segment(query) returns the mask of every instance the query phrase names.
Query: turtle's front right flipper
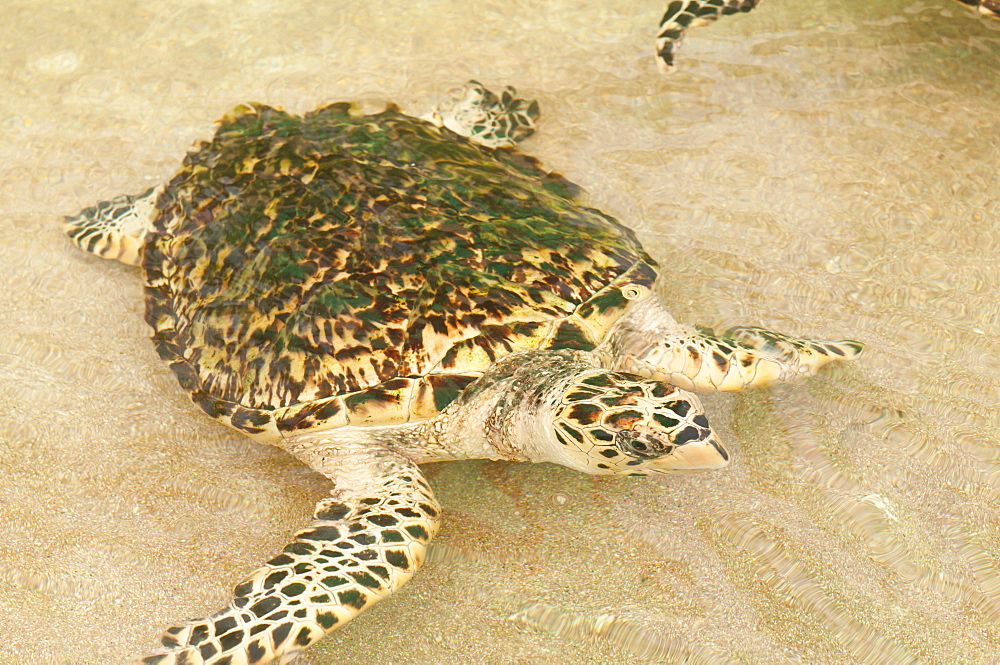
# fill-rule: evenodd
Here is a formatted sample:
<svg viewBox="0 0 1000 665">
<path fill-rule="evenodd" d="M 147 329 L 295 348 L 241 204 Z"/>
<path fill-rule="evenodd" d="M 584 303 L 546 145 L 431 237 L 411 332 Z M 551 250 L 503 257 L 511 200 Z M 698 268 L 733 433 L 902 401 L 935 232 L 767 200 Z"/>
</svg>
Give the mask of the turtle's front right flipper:
<svg viewBox="0 0 1000 665">
<path fill-rule="evenodd" d="M 677 50 L 685 32 L 690 28 L 708 24 L 723 16 L 743 12 L 748 12 L 755 8 L 761 0 L 671 0 L 661 20 L 656 42 L 657 55 L 660 59 L 660 67 L 666 71 L 672 70 L 674 54 Z"/>
<path fill-rule="evenodd" d="M 333 496 L 318 502 L 312 523 L 295 535 L 294 542 L 235 588 L 233 601 L 222 611 L 206 619 L 189 621 L 167 630 L 161 638 L 162 646 L 138 663 L 145 665 L 289 663 L 300 651 L 401 587 L 423 562 L 428 543 L 438 528 L 440 508 L 416 464 L 390 451 L 334 442 L 315 435 L 291 440 L 286 448 L 335 481 Z"/>
</svg>

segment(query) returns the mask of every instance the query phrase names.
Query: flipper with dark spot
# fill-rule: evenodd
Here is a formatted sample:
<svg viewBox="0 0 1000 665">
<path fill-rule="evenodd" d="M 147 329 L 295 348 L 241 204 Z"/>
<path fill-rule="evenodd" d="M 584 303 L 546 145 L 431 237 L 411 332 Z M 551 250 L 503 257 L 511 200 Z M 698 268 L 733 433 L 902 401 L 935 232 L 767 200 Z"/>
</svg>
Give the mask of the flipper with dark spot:
<svg viewBox="0 0 1000 665">
<path fill-rule="evenodd" d="M 163 188 L 155 186 L 138 195 L 122 195 L 88 208 L 76 215 L 65 219 L 62 227 L 74 244 L 85 251 L 130 265 L 138 266 L 147 232 L 152 226 L 157 213 L 156 202 Z"/>
<path fill-rule="evenodd" d="M 425 119 L 451 130 L 489 148 L 513 146 L 535 133 L 535 125 L 540 115 L 539 107 L 536 101 L 517 98 L 515 89 L 509 86 L 498 96 L 476 81 L 469 81 L 461 91 L 455 95 L 450 103 L 442 105 L 437 111 L 429 115 Z"/>
<path fill-rule="evenodd" d="M 307 437 L 290 443 L 290 448 L 316 469 L 331 476 L 337 485 L 332 497 L 318 502 L 311 525 L 297 532 L 292 543 L 236 587 L 231 605 L 209 618 L 189 621 L 166 631 L 154 653 L 138 662 L 144 665 L 160 665 L 244 663 L 289 663 L 300 651 L 401 587 L 422 564 L 428 543 L 438 529 L 440 507 L 415 464 L 388 451 L 376 448 L 360 451 L 349 444 L 332 445 L 320 439 Z M 353 455 L 345 463 L 344 455 Z"/>
<path fill-rule="evenodd" d="M 700 391 L 727 391 L 791 381 L 816 374 L 821 367 L 833 361 L 855 359 L 863 353 L 864 345 L 854 340 L 825 341 L 800 338 L 759 328 L 749 327 L 732 328 L 719 337 L 708 331 L 689 331 L 672 322 L 664 326 L 646 325 L 639 321 L 637 326 L 623 325 L 616 334 L 613 344 L 618 369 L 656 380 L 665 381 L 687 390 Z M 669 315 L 657 312 L 651 307 L 654 316 L 662 316 L 664 321 L 669 320 Z"/>
</svg>

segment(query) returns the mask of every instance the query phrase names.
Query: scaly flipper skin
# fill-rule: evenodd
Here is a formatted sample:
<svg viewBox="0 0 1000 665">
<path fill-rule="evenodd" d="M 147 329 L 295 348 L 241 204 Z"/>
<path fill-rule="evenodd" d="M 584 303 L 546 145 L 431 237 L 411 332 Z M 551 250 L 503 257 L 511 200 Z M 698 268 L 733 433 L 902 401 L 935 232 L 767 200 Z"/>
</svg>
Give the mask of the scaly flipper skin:
<svg viewBox="0 0 1000 665">
<path fill-rule="evenodd" d="M 720 335 L 690 330 L 677 324 L 654 298 L 638 305 L 620 325 L 610 341 L 612 361 L 618 369 L 656 380 L 662 380 L 686 390 L 707 392 L 736 390 L 792 381 L 813 375 L 824 365 L 837 360 L 851 360 L 861 356 L 864 346 L 859 342 L 851 340 L 829 341 L 800 338 L 755 327 L 735 327 Z"/>
<path fill-rule="evenodd" d="M 152 226 L 156 213 L 156 201 L 164 187 L 152 187 L 139 195 L 121 195 L 85 209 L 74 216 L 65 218 L 63 229 L 75 245 L 82 249 L 107 259 L 117 260 L 127 265 L 140 266 L 141 251 L 148 231 Z"/>
<path fill-rule="evenodd" d="M 674 54 L 678 49 L 684 34 L 689 28 L 705 25 L 714 21 L 723 16 L 743 12 L 748 12 L 755 8 L 761 0 L 673 0 L 668 6 L 660 22 L 659 30 L 656 40 L 656 46 L 660 67 L 665 71 L 669 71 L 673 68 Z"/>
<path fill-rule="evenodd" d="M 532 135 L 540 113 L 538 103 L 516 97 L 516 90 L 509 86 L 498 96 L 477 81 L 471 80 L 452 99 L 424 118 L 434 124 L 445 127 L 486 147 L 511 147 Z"/>
<path fill-rule="evenodd" d="M 337 485 L 332 497 L 318 502 L 311 525 L 296 534 L 292 543 L 236 587 L 231 605 L 207 619 L 189 621 L 167 630 L 161 638 L 162 647 L 138 662 L 142 665 L 238 665 L 273 662 L 288 663 L 302 650 L 400 588 L 423 563 L 427 546 L 439 527 L 440 507 L 416 465 L 389 450 L 326 442 L 313 436 L 288 445 L 313 467 L 333 477 Z"/>
<path fill-rule="evenodd" d="M 722 335 L 699 334 L 684 338 L 670 338 L 642 349 L 638 354 L 622 354 L 620 362 L 623 370 L 695 391 L 732 391 L 790 381 L 813 375 L 827 363 L 837 360 L 851 360 L 861 355 L 864 345 L 852 340 L 829 341 L 800 338 L 758 328 L 731 328 Z"/>
</svg>

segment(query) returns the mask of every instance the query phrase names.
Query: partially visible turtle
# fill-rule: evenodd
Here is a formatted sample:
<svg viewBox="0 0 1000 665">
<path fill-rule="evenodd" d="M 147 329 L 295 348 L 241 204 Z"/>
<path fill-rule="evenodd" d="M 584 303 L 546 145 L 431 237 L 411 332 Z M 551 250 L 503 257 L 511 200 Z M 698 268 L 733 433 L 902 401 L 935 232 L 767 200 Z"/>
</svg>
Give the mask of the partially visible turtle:
<svg viewBox="0 0 1000 665">
<path fill-rule="evenodd" d="M 749 12 L 763 0 L 671 0 L 668 5 L 660 22 L 656 42 L 656 48 L 660 69 L 667 72 L 673 69 L 674 55 L 680 47 L 681 40 L 688 29 L 708 24 L 726 15 Z M 961 3 L 978 9 L 980 14 L 994 18 L 1000 18 L 1000 0 L 955 0 Z"/>
<path fill-rule="evenodd" d="M 983 16 L 1000 19 L 1000 0 L 956 0 L 956 1 L 974 8 Z"/>
<path fill-rule="evenodd" d="M 762 0 L 670 0 L 659 25 L 659 31 L 656 38 L 656 48 L 660 69 L 667 72 L 673 69 L 674 55 L 679 48 L 684 34 L 688 29 L 709 24 L 726 15 L 749 12 L 759 4 Z"/>
<path fill-rule="evenodd" d="M 213 140 L 199 144 L 168 183 L 137 197 L 122 197 L 85 210 L 64 225 L 75 244 L 98 255 L 142 266 L 152 342 L 199 408 L 257 441 L 278 445 L 333 481 L 332 496 L 319 502 L 310 525 L 296 533 L 292 543 L 236 587 L 231 604 L 216 615 L 170 628 L 145 664 L 288 662 L 295 654 L 400 587 L 421 564 L 442 512 L 417 465 L 440 460 L 481 458 L 558 463 L 587 473 L 640 475 L 725 467 L 730 457 L 713 432 L 693 390 L 733 390 L 809 376 L 828 361 L 858 357 L 861 343 L 804 340 L 755 328 L 736 328 L 719 337 L 680 326 L 665 310 L 653 290 L 657 267 L 631 231 L 614 219 L 575 200 L 576 187 L 511 149 L 483 147 L 456 132 L 494 145 L 511 143 L 531 132 L 538 106 L 516 99 L 511 88 L 498 98 L 473 81 L 454 108 L 427 121 L 403 115 L 394 105 L 375 115 L 356 115 L 348 103 L 331 104 L 301 117 L 259 104 L 239 106 L 222 119 Z"/>
</svg>

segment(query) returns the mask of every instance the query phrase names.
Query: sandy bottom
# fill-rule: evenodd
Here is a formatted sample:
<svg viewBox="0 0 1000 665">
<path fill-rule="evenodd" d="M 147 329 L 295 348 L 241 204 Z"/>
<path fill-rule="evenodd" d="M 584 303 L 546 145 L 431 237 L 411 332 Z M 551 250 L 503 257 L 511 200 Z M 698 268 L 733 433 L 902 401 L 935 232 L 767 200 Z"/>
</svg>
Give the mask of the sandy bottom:
<svg viewBox="0 0 1000 665">
<path fill-rule="evenodd" d="M 0 663 L 123 663 L 152 646 L 159 629 L 221 608 L 236 581 L 281 548 L 327 490 L 325 480 L 279 451 L 255 445 L 196 412 L 148 343 L 138 273 L 76 251 L 57 229 L 60 216 L 122 192 L 138 192 L 172 174 L 185 150 L 234 104 L 254 99 L 300 112 L 331 100 L 393 100 L 418 113 L 468 78 L 515 87 L 541 102 L 545 121 L 525 149 L 590 190 L 592 202 L 635 227 L 665 270 L 660 292 L 681 320 L 720 328 L 749 323 L 809 336 L 860 339 L 870 346 L 864 359 L 801 384 L 707 399 L 715 426 L 734 452 L 734 464 L 722 472 L 671 479 L 596 479 L 546 465 L 447 463 L 427 469 L 448 515 L 430 562 L 408 587 L 306 653 L 303 663 L 992 663 L 1000 661 L 1000 442 L 997 404 L 1000 399 L 1000 29 L 945 0 L 871 2 L 768 0 L 759 11 L 698 30 L 687 40 L 674 75 L 660 75 L 651 54 L 659 3 L 626 1 L 529 3 L 161 0 L 157 3 L 8 0 L 0 11 L 0 519 Z"/>
</svg>

